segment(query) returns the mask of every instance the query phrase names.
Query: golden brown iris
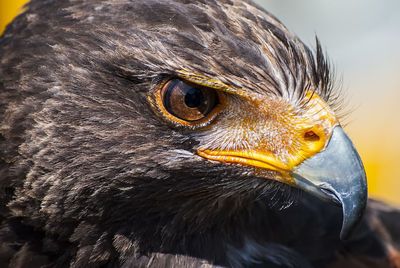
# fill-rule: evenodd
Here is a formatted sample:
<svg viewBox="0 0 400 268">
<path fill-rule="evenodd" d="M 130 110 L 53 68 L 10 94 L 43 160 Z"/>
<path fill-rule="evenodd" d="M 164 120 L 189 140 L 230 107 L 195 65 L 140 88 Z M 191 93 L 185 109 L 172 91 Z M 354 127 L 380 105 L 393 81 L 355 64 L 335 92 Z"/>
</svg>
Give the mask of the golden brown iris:
<svg viewBox="0 0 400 268">
<path fill-rule="evenodd" d="M 197 121 L 202 119 L 208 115 L 215 108 L 218 103 L 218 95 L 214 89 L 192 85 L 193 84 L 186 83 L 179 79 L 173 79 L 166 83 L 161 90 L 161 96 L 165 109 L 173 115 L 183 120 L 190 121 Z"/>
<path fill-rule="evenodd" d="M 157 106 L 164 116 L 175 124 L 196 127 L 206 126 L 222 109 L 224 105 L 224 98 L 223 93 L 213 88 L 196 84 L 177 78 L 175 79 L 171 79 L 164 83 L 162 85 L 156 92 L 156 99 Z"/>
</svg>

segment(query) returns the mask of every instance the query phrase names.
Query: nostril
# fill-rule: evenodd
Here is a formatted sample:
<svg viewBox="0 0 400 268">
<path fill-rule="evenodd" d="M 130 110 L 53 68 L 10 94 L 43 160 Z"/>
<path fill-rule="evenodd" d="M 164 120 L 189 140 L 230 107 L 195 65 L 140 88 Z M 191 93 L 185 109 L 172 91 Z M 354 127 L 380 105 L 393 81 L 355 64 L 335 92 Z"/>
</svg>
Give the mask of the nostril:
<svg viewBox="0 0 400 268">
<path fill-rule="evenodd" d="M 307 141 L 312 142 L 316 142 L 320 140 L 320 137 L 313 131 L 307 131 L 304 135 L 304 139 Z"/>
</svg>

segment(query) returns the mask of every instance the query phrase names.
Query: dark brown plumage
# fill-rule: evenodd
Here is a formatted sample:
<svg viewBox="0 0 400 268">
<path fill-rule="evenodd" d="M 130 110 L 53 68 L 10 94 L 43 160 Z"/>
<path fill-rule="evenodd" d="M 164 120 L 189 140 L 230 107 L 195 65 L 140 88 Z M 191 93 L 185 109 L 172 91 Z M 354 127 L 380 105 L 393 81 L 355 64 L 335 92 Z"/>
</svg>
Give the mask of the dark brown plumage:
<svg viewBox="0 0 400 268">
<path fill-rule="evenodd" d="M 318 44 L 315 55 L 274 17 L 249 1 L 216 1 L 160 0 L 134 1 L 78 0 L 73 1 L 37 0 L 28 4 L 27 10 L 8 26 L 0 41 L 0 267 L 23 267 L 200 267 L 347 267 L 400 267 L 399 246 L 400 212 L 375 201 L 370 202 L 360 226 L 349 240 L 340 240 L 339 235 L 342 222 L 342 210 L 277 180 L 279 176 L 276 171 L 213 161 L 200 157 L 196 152 L 207 144 L 210 148 L 226 136 L 225 148 L 233 147 L 231 134 L 253 133 L 249 140 L 258 134 L 256 130 L 226 123 L 238 114 L 252 114 L 247 105 L 250 97 L 285 101 L 296 108 L 294 114 L 299 117 L 308 107 L 304 99 L 310 91 L 332 104 L 332 89 L 329 69 Z M 152 94 L 167 78 L 181 79 L 188 71 L 209 78 L 207 86 L 216 81 L 238 91 L 224 92 L 228 108 L 204 128 L 182 126 L 163 117 Z M 265 139 L 271 150 L 288 154 L 280 141 L 295 142 L 267 131 Z M 245 101 L 239 97 L 240 90 L 245 90 Z M 273 133 L 281 133 L 276 126 Z"/>
</svg>

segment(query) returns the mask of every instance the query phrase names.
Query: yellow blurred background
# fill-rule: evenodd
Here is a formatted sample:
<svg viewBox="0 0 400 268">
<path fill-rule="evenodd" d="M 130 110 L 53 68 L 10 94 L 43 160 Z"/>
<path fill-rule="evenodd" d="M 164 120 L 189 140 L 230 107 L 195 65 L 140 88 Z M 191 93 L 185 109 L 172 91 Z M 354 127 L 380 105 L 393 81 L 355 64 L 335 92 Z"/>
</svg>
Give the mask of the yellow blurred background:
<svg viewBox="0 0 400 268">
<path fill-rule="evenodd" d="M 355 144 L 363 160 L 366 170 L 368 179 L 370 196 L 395 204 L 400 205 L 400 94 L 400 0 L 386 0 L 384 4 L 379 0 L 337 0 L 333 1 L 323 0 L 255 0 L 261 5 L 279 18 L 291 31 L 295 33 L 307 44 L 313 47 L 315 33 L 319 36 L 320 40 L 330 57 L 336 68 L 339 78 L 343 78 L 343 86 L 348 98 L 348 103 L 343 110 L 352 112 L 344 118 L 345 129 Z M 18 13 L 20 8 L 27 0 L 0 0 L 0 34 L 6 26 Z"/>
<path fill-rule="evenodd" d="M 2 33 L 6 25 L 17 15 L 18 15 L 19 10 L 23 5 L 24 3 L 29 2 L 26 0 L 0 0 L 0 34 Z"/>
</svg>

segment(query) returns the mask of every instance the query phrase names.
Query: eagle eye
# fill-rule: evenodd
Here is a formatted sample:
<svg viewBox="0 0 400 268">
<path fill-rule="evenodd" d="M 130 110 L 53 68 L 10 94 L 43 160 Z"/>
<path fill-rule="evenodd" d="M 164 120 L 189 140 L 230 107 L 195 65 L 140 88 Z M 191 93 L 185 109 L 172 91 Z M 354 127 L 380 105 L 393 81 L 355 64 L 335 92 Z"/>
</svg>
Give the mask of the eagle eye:
<svg viewBox="0 0 400 268">
<path fill-rule="evenodd" d="M 165 83 L 161 89 L 160 95 L 162 102 L 162 104 L 167 112 L 179 119 L 189 122 L 194 122 L 202 120 L 208 117 L 219 104 L 218 92 L 214 89 L 197 85 L 183 81 L 179 79 L 172 79 Z"/>
</svg>

